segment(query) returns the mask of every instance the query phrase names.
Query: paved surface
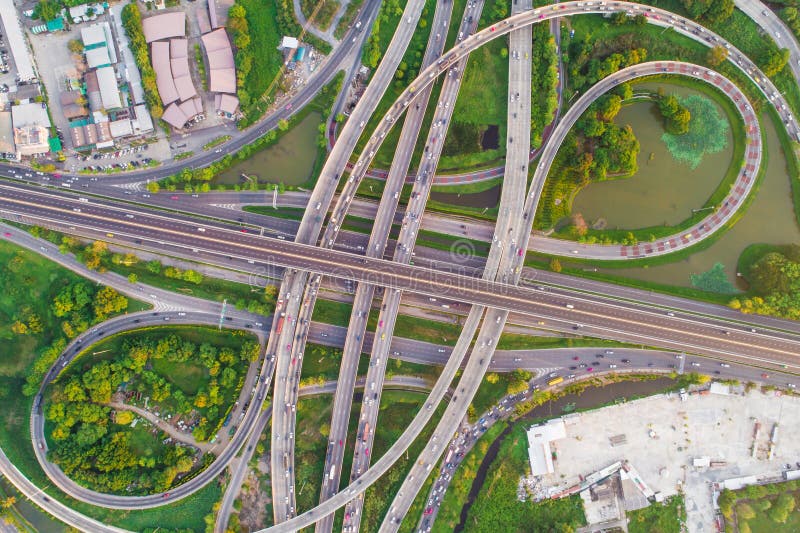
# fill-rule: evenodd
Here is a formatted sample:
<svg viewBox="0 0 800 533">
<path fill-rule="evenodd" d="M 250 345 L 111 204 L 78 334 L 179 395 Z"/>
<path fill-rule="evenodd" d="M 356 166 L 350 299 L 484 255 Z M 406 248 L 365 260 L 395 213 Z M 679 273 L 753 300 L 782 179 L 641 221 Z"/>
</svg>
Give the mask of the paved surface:
<svg viewBox="0 0 800 533">
<path fill-rule="evenodd" d="M 731 478 L 749 476 L 780 478 L 781 465 L 788 463 L 793 466 L 800 458 L 800 423 L 797 416 L 800 399 L 796 396 L 754 392 L 744 395 L 690 395 L 687 401 L 681 401 L 677 395 L 660 395 L 578 414 L 575 423 L 567 424 L 567 437 L 555 442 L 553 447 L 558 456 L 555 466 L 555 473 L 542 478 L 542 486 L 563 489 L 578 482 L 580 477 L 626 458 L 636 469 L 645 483 L 665 496 L 676 494 L 681 487 L 685 494 L 688 532 L 713 531 L 713 513 L 710 483 Z M 723 461 L 725 465 L 718 468 L 698 469 L 692 467 L 692 460 L 702 457 Z M 767 450 L 770 433 L 779 426 L 774 460 L 767 460 Z M 617 435 L 624 435 L 627 443 L 612 448 L 608 439 Z M 754 439 L 755 422 L 761 424 L 758 438 Z M 754 443 L 757 451 L 754 458 L 751 452 Z"/>
<path fill-rule="evenodd" d="M 412 36 L 424 4 L 423 0 L 410 0 L 405 7 L 401 21 L 368 86 L 352 113 L 342 132 L 341 140 L 332 148 L 309 199 L 316 210 L 306 210 L 297 232 L 296 242 L 316 246 L 323 223 L 322 214 L 327 213 L 341 176 L 365 124 L 376 108 L 391 81 Z M 273 398 L 282 405 L 295 404 L 303 353 L 306 340 L 305 330 L 310 320 L 321 276 L 310 278 L 306 271 L 290 270 L 284 276 L 279 295 L 285 306 L 280 310 L 287 318 L 281 332 L 273 325 L 267 351 L 275 361 L 276 380 Z M 294 412 L 278 409 L 273 414 L 271 446 L 271 472 L 284 471 L 286 476 L 272 476 L 272 498 L 277 503 L 273 505 L 274 521 L 277 525 L 295 514 L 293 431 L 296 417 Z M 339 226 L 332 217 L 321 246 L 332 246 Z M 344 192 L 333 211 L 334 215 L 343 218 L 346 213 L 346 206 L 340 206 Z"/>
<path fill-rule="evenodd" d="M 367 284 L 357 284 L 340 370 L 339 385 L 334 400 L 326 460 L 323 471 L 326 475 L 321 485 L 320 501 L 325 501 L 338 490 L 343 468 L 344 447 L 337 444 L 346 441 L 353 396 L 353 385 L 363 347 L 370 307 L 377 287 Z M 425 88 L 416 97 L 414 107 L 407 112 L 395 154 L 365 252 L 368 257 L 384 257 L 393 221 L 398 210 L 399 198 L 428 105 L 431 88 Z M 452 3 L 436 3 L 425 53 L 422 59 L 422 68 L 428 67 L 441 55 L 452 14 Z M 379 406 L 376 380 L 372 379 L 365 395 L 371 396 L 362 403 L 362 416 L 356 431 L 365 444 L 369 433 L 374 435 L 374 424 L 371 433 L 364 407 L 372 408 L 377 413 Z M 388 347 L 391 342 L 391 330 L 387 331 L 384 317 L 379 319 L 379 330 L 373 339 L 373 349 L 382 344 Z M 332 532 L 334 518 L 332 514 L 319 521 L 316 527 L 318 533 Z M 335 240 L 338 235 L 339 226 L 333 221 L 323 237 L 323 243 Z M 340 200 L 350 194 L 354 196 L 359 184 L 351 178 L 340 196 Z M 444 90 L 440 95 L 439 104 L 441 107 L 448 95 Z M 380 358 L 369 361 L 371 366 L 380 365 Z M 356 512 L 348 515 L 347 521 L 361 515 Z M 351 471 L 358 472 L 361 467 L 354 462 Z M 427 180 L 427 176 L 420 173 L 418 178 Z M 348 524 L 345 528 L 358 527 Z M 387 360 L 383 358 L 384 369 Z"/>
</svg>

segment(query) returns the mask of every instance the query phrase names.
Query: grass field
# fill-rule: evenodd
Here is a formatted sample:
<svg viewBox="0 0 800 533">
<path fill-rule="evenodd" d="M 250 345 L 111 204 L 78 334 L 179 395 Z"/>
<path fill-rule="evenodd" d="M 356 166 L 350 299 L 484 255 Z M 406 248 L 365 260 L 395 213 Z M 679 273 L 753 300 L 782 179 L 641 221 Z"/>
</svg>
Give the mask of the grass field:
<svg viewBox="0 0 800 533">
<path fill-rule="evenodd" d="M 499 147 L 495 149 L 441 156 L 439 167 L 444 170 L 472 168 L 499 162 L 505 153 L 505 145 L 507 108 L 508 59 L 502 57 L 501 50 L 508 47 L 506 39 L 497 39 L 471 54 L 465 70 L 453 113 L 451 128 L 457 128 L 459 123 L 475 126 L 482 132 L 491 124 L 499 127 Z"/>
<path fill-rule="evenodd" d="M 51 305 L 55 296 L 65 287 L 83 278 L 37 254 L 5 241 L 0 241 L 0 288 L 0 341 L 3 345 L 0 349 L 0 376 L 20 376 L 32 362 L 40 351 L 62 335 L 60 325 L 63 319 L 52 315 Z M 11 325 L 27 311 L 38 316 L 42 323 L 42 333 L 33 335 L 18 335 L 11 331 Z M 129 312 L 149 308 L 146 304 L 129 299 Z"/>
<path fill-rule="evenodd" d="M 679 533 L 685 529 L 686 511 L 682 495 L 677 495 L 665 500 L 662 504 L 654 503 L 643 509 L 626 512 L 629 521 L 628 528 L 629 533 Z"/>
</svg>

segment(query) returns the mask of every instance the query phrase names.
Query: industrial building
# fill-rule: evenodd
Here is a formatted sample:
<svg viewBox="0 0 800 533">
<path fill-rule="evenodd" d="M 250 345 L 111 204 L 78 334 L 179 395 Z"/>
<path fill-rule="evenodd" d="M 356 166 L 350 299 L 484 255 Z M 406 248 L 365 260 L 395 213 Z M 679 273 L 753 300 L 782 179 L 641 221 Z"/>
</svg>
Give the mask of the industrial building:
<svg viewBox="0 0 800 533">
<path fill-rule="evenodd" d="M 160 14 L 142 19 L 142 27 L 146 42 L 149 43 L 172 38 L 185 36 L 185 32 L 186 22 L 185 13 L 181 11 L 174 11 Z"/>
<path fill-rule="evenodd" d="M 563 419 L 557 418 L 540 425 L 533 426 L 527 431 L 529 460 L 531 468 L 531 475 L 538 476 L 554 473 L 554 468 L 552 454 L 550 443 L 566 437 L 566 428 Z"/>
<path fill-rule="evenodd" d="M 0 18 L 6 31 L 6 37 L 8 41 L 8 47 L 12 53 L 17 72 L 17 80 L 23 82 L 35 81 L 37 77 L 29 50 L 22 31 L 17 10 L 14 5 L 12 0 L 0 0 Z"/>
<path fill-rule="evenodd" d="M 18 157 L 33 156 L 46 153 L 50 150 L 49 143 L 49 132 L 50 122 L 46 107 L 39 103 L 26 103 L 11 107 L 14 143 Z"/>
</svg>

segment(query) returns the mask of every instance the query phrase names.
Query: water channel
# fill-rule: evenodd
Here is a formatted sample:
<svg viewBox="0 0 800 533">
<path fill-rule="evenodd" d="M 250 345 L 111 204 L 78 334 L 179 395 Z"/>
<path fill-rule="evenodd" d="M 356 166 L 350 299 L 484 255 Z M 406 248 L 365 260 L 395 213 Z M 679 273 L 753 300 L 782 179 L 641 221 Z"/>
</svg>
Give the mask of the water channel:
<svg viewBox="0 0 800 533">
<path fill-rule="evenodd" d="M 652 101 L 637 101 L 622 108 L 614 121 L 620 126 L 630 125 L 640 144 L 640 152 L 638 158 L 638 172 L 630 178 L 616 179 L 590 184 L 579 192 L 574 199 L 572 212 L 582 214 L 589 223 L 601 218 L 605 220 L 609 229 L 633 229 L 661 225 L 676 225 L 691 216 L 691 209 L 702 207 L 721 181 L 731 163 L 733 150 L 733 141 L 730 127 L 728 130 L 726 148 L 717 153 L 704 155 L 702 162 L 694 169 L 672 157 L 661 137 L 664 132 L 661 115 Z M 705 94 L 695 89 L 664 83 L 642 83 L 633 86 L 634 93 L 655 92 L 662 87 L 667 94 L 683 96 Z M 725 112 L 715 101 L 715 106 L 722 116 L 726 116 Z"/>
<path fill-rule="evenodd" d="M 260 184 L 270 183 L 274 184 L 283 183 L 287 185 L 303 185 L 311 176 L 317 153 L 316 143 L 318 135 L 318 126 L 323 119 L 320 113 L 310 113 L 305 118 L 288 131 L 273 145 L 253 155 L 248 159 L 233 166 L 215 178 L 213 183 L 224 184 L 242 184 L 246 182 L 242 174 L 257 179 Z"/>
</svg>

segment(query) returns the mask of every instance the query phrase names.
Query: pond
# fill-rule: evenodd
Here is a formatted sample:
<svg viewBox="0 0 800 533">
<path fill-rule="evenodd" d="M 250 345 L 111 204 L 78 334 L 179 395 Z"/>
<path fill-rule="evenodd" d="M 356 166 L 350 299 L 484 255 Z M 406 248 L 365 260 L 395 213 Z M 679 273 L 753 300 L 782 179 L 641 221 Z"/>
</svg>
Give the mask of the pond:
<svg viewBox="0 0 800 533">
<path fill-rule="evenodd" d="M 743 289 L 744 285 L 736 276 L 736 265 L 740 254 L 749 244 L 758 243 L 781 244 L 800 242 L 800 228 L 795 217 L 790 182 L 784 154 L 773 122 L 765 114 L 761 119 L 765 136 L 768 159 L 765 176 L 754 200 L 745 214 L 738 222 L 707 249 L 691 255 L 688 259 L 665 265 L 646 268 L 614 269 L 599 269 L 604 272 L 624 277 L 682 286 L 690 286 L 689 275 L 708 271 L 717 262 L 724 264 L 729 279 Z"/>
<path fill-rule="evenodd" d="M 430 199 L 445 204 L 476 208 L 492 208 L 497 206 L 500 199 L 501 185 L 499 184 L 484 191 L 472 193 L 452 193 L 438 192 L 434 191 L 430 193 Z"/>
<path fill-rule="evenodd" d="M 212 183 L 217 184 L 242 184 L 247 181 L 242 174 L 255 178 L 262 184 L 277 184 L 282 182 L 286 185 L 301 185 L 310 179 L 317 154 L 318 125 L 323 121 L 320 113 L 311 113 L 288 131 L 273 145 L 253 155 L 248 159 L 233 166 L 216 177 Z"/>
<path fill-rule="evenodd" d="M 590 184 L 578 193 L 573 202 L 572 213 L 581 213 L 590 224 L 599 219 L 604 219 L 608 229 L 633 229 L 661 225 L 675 225 L 690 217 L 692 209 L 701 207 L 720 183 L 731 163 L 733 150 L 732 133 L 728 128 L 726 147 L 722 151 L 704 156 L 701 163 L 694 169 L 674 158 L 661 138 L 664 131 L 662 120 L 655 104 L 649 101 L 637 101 L 622 108 L 614 121 L 620 125 L 630 125 L 640 144 L 637 173 L 629 178 L 615 179 Z M 634 93 L 654 92 L 661 88 L 668 94 L 683 96 L 704 94 L 694 89 L 663 83 L 642 83 L 634 86 Z M 724 118 L 726 113 L 718 104 L 713 104 Z"/>
</svg>

